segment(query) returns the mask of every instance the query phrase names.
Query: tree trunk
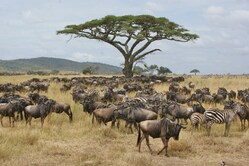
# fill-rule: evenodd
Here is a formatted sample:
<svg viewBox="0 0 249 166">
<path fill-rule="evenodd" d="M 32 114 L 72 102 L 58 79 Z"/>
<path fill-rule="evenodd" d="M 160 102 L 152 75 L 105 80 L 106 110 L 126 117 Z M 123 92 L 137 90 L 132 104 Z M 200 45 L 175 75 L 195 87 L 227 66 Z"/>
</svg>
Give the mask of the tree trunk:
<svg viewBox="0 0 249 166">
<path fill-rule="evenodd" d="M 125 76 L 126 77 L 131 78 L 129 77 L 133 77 L 133 63 L 128 60 L 125 60 L 124 68 L 123 69 L 123 73 Z"/>
</svg>

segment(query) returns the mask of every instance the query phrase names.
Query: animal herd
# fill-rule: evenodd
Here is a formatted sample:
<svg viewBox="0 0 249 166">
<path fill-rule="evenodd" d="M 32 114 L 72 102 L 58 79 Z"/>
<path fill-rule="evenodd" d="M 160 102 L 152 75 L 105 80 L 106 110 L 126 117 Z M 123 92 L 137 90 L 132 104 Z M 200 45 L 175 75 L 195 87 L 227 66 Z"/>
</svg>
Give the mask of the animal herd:
<svg viewBox="0 0 249 166">
<path fill-rule="evenodd" d="M 214 123 L 221 124 L 225 123 L 225 129 L 224 136 L 228 136 L 230 127 L 233 123 L 234 118 L 238 115 L 240 119 L 242 131 L 246 129 L 245 122 L 247 120 L 249 126 L 249 110 L 248 106 L 249 98 L 249 89 L 235 91 L 231 89 L 229 93 L 226 88 L 220 87 L 217 92 L 212 93 L 208 87 L 196 89 L 194 82 L 189 82 L 187 87 L 180 84 L 184 81 L 184 77 L 144 76 L 138 76 L 133 78 L 117 77 L 82 77 L 64 78 L 54 77 L 47 79 L 43 79 L 33 78 L 17 85 L 11 84 L 0 84 L 0 91 L 2 95 L 0 98 L 0 115 L 1 125 L 4 126 L 2 119 L 8 116 L 10 125 L 14 127 L 15 121 L 25 119 L 27 125 L 31 125 L 32 118 L 40 118 L 42 127 L 46 118 L 51 112 L 68 114 L 69 122 L 73 122 L 73 111 L 69 104 L 50 99 L 45 95 L 41 95 L 40 92 L 46 93 L 49 89 L 50 83 L 61 83 L 60 94 L 69 91 L 75 103 L 81 104 L 83 113 L 92 116 L 92 123 L 106 124 L 111 122 L 111 127 L 115 126 L 120 127 L 120 121 L 125 121 L 125 126 L 132 134 L 134 129 L 138 132 L 137 145 L 140 151 L 142 141 L 146 138 L 146 144 L 152 154 L 152 152 L 149 141 L 149 136 L 156 138 L 161 138 L 164 146 L 158 153 L 159 154 L 165 149 L 165 155 L 168 155 L 167 150 L 168 142 L 171 137 L 178 141 L 181 128 L 185 129 L 189 120 L 192 127 L 192 133 L 199 125 L 204 124 L 206 128 L 208 137 L 211 135 L 211 127 Z M 157 84 L 169 84 L 169 89 L 165 92 L 157 92 L 154 87 Z M 208 110 L 202 105 L 212 106 Z M 223 109 L 218 109 L 216 105 L 223 106 Z M 25 96 L 22 96 L 23 93 L 29 93 Z M 184 119 L 184 123 L 180 121 Z"/>
</svg>

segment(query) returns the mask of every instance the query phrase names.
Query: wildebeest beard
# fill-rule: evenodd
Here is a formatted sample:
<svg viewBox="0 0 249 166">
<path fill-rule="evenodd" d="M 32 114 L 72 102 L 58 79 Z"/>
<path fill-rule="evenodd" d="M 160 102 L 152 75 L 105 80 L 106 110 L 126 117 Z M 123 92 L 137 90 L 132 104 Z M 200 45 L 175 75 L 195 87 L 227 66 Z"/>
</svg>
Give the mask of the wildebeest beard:
<svg viewBox="0 0 249 166">
<path fill-rule="evenodd" d="M 179 134 L 181 129 L 181 125 L 180 124 L 176 124 L 175 129 L 175 134 L 174 138 L 175 140 L 179 140 Z"/>
<path fill-rule="evenodd" d="M 162 120 L 162 125 L 166 125 L 165 126 L 163 133 L 161 133 L 162 135 L 166 137 L 166 139 L 170 139 L 168 138 L 172 137 L 174 138 L 174 140 L 178 140 L 179 138 L 180 131 L 182 127 L 180 124 L 173 122 L 170 120 L 166 118 L 164 118 L 163 122 Z"/>
</svg>

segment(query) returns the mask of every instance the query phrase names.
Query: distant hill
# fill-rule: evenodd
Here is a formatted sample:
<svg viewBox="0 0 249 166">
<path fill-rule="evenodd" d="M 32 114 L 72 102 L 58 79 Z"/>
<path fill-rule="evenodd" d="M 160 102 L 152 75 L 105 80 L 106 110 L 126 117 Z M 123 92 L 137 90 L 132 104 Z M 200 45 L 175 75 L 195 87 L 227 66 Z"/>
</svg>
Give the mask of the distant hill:
<svg viewBox="0 0 249 166">
<path fill-rule="evenodd" d="M 119 67 L 101 63 L 89 62 L 78 62 L 64 59 L 56 58 L 44 57 L 40 57 L 38 58 L 26 59 L 6 60 L 0 60 L 0 72 L 17 72 L 38 71 L 45 71 L 58 70 L 62 72 L 80 72 L 86 67 L 93 66 L 97 66 L 98 68 L 97 73 L 100 74 L 120 74 L 123 70 Z"/>
</svg>

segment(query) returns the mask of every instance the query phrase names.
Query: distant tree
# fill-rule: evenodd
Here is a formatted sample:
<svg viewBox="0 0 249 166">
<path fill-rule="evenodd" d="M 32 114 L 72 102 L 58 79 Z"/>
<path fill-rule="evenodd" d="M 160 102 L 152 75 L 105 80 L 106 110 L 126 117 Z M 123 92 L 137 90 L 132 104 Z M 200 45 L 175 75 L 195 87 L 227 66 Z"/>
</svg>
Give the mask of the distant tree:
<svg viewBox="0 0 249 166">
<path fill-rule="evenodd" d="M 98 69 L 98 66 L 87 66 L 89 67 L 85 67 L 82 71 L 83 74 L 88 74 L 93 75 L 91 74 L 96 74 Z"/>
<path fill-rule="evenodd" d="M 161 66 L 161 68 L 160 66 L 157 70 L 158 74 L 157 72 L 158 75 L 163 74 L 165 74 L 172 73 L 172 72 L 169 68 Z"/>
<path fill-rule="evenodd" d="M 158 66 L 154 64 L 155 65 L 146 66 L 148 65 L 144 64 L 145 70 L 147 72 L 150 74 L 154 74 L 154 73 L 158 68 Z"/>
<path fill-rule="evenodd" d="M 200 72 L 198 69 L 194 69 L 190 71 L 190 73 L 194 73 L 196 76 L 197 73 L 201 73 Z"/>
<path fill-rule="evenodd" d="M 133 71 L 134 63 L 140 60 L 146 56 L 160 50 L 159 48 L 148 50 L 150 45 L 155 41 L 166 40 L 181 42 L 187 42 L 198 38 L 198 35 L 189 33 L 188 30 L 177 24 L 163 17 L 156 18 L 156 17 L 149 15 L 137 15 L 139 16 L 130 15 L 118 16 L 108 15 L 103 18 L 99 19 L 95 19 L 81 24 L 75 25 L 68 25 L 62 30 L 57 31 L 57 34 L 61 34 L 70 35 L 76 38 L 84 38 L 93 39 L 105 42 L 111 45 L 117 49 L 121 53 L 124 58 L 124 63 L 123 74 L 127 77 L 133 77 Z"/>
<path fill-rule="evenodd" d="M 140 75 L 144 73 L 144 69 L 143 68 L 139 66 L 135 66 L 133 70 L 133 73 L 137 75 Z"/>
<path fill-rule="evenodd" d="M 61 72 L 58 70 L 53 70 L 49 73 L 53 75 L 57 75 Z"/>
</svg>

